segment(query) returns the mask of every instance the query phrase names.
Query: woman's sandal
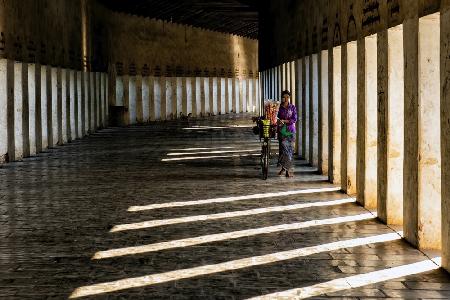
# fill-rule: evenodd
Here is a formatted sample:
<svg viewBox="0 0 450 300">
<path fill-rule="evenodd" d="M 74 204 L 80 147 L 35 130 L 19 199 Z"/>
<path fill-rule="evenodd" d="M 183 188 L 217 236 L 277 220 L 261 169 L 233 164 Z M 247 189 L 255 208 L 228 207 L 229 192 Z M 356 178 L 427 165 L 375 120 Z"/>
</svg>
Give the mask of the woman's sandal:
<svg viewBox="0 0 450 300">
<path fill-rule="evenodd" d="M 282 169 L 278 172 L 278 176 L 282 176 L 284 171 L 284 169 Z"/>
<path fill-rule="evenodd" d="M 286 175 L 284 175 L 288 178 L 292 178 L 295 176 L 288 171 L 286 171 Z"/>
</svg>

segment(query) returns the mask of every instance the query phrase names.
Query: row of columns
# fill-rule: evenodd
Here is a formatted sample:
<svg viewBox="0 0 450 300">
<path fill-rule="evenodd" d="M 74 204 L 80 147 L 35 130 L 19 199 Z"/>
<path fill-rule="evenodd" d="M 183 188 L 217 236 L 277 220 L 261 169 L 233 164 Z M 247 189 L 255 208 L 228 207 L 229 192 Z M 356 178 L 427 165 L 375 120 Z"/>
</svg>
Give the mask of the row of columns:
<svg viewBox="0 0 450 300">
<path fill-rule="evenodd" d="M 291 91 L 291 98 L 298 111 L 298 116 L 296 146 L 298 155 L 324 174 L 328 174 L 328 129 L 328 117 L 323 117 L 328 115 L 328 98 L 329 94 L 328 83 L 328 51 L 323 51 L 261 72 L 261 76 L 262 94 L 264 99 L 280 99 L 282 91 L 287 90 Z"/>
<path fill-rule="evenodd" d="M 86 72 L 36 64 L 29 64 L 1 58 L 0 63 L 0 162 L 20 160 L 25 157 L 31 156 L 46 149 L 72 141 L 107 125 L 108 119 L 107 87 L 108 83 L 106 74 L 97 72 Z"/>
<path fill-rule="evenodd" d="M 379 218 L 386 223 L 403 227 L 405 239 L 420 249 L 441 249 L 443 267 L 450 271 L 450 190 L 448 182 L 450 178 L 450 89 L 448 84 L 450 76 L 450 11 L 408 20 L 403 24 L 364 38 L 305 57 L 295 61 L 293 74 L 282 65 L 261 72 L 263 99 L 279 99 L 282 89 L 290 89 L 298 92 L 293 98 L 300 115 L 298 154 L 328 176 L 330 180 L 348 194 L 356 196 L 359 203 L 369 209 L 376 210 Z M 288 85 L 290 75 L 294 75 L 294 85 Z"/>
<path fill-rule="evenodd" d="M 128 108 L 125 119 L 126 125 L 158 120 L 168 120 L 190 115 L 194 117 L 201 116 L 245 112 L 254 113 L 260 111 L 259 90 L 259 80 L 255 78 L 228 78 L 206 77 L 165 77 L 143 76 L 125 76 L 116 77 L 116 98 L 115 105 Z"/>
</svg>

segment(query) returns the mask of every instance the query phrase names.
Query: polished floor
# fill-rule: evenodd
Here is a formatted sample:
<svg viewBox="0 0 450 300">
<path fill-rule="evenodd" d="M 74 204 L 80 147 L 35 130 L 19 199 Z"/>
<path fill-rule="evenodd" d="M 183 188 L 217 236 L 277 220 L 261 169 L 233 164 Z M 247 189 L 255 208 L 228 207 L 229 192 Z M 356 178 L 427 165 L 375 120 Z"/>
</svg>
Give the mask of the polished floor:
<svg viewBox="0 0 450 300">
<path fill-rule="evenodd" d="M 341 193 L 302 161 L 296 161 L 295 178 L 290 179 L 276 176 L 276 167 L 272 166 L 268 181 L 261 180 L 258 165 L 259 140 L 251 133 L 250 115 L 236 117 L 222 116 L 196 121 L 182 121 L 125 128 L 108 128 L 79 141 L 50 150 L 35 157 L 0 167 L 0 299 L 212 299 L 290 299 L 319 298 L 336 299 L 399 298 L 415 299 L 450 298 L 450 277 L 424 255 L 401 240 L 397 233 L 377 221 L 373 214 L 356 205 L 353 199 Z"/>
</svg>

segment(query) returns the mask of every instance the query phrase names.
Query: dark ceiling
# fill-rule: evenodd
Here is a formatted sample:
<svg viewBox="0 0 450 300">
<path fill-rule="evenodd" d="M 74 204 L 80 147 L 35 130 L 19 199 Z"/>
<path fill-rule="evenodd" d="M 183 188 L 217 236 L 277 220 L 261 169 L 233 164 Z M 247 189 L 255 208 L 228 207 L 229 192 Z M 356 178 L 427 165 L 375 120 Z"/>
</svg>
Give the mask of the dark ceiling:
<svg viewBox="0 0 450 300">
<path fill-rule="evenodd" d="M 179 0 L 98 0 L 104 5 L 112 10 L 140 16 L 154 18 L 203 28 L 215 31 L 223 32 L 256 39 L 258 38 L 258 0 L 189 0 L 185 1 Z"/>
</svg>

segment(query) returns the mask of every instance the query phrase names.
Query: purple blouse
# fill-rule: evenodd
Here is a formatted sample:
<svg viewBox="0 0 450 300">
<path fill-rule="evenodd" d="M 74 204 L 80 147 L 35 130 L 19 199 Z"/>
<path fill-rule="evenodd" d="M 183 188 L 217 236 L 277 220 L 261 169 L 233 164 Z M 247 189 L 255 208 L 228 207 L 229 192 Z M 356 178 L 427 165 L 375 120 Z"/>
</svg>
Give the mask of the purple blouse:
<svg viewBox="0 0 450 300">
<path fill-rule="evenodd" d="M 287 123 L 287 127 L 288 131 L 295 133 L 296 132 L 297 112 L 296 106 L 292 104 L 288 104 L 290 105 L 286 108 L 282 106 L 280 106 L 278 114 L 278 118 L 284 120 L 289 120 L 289 123 Z"/>
</svg>

